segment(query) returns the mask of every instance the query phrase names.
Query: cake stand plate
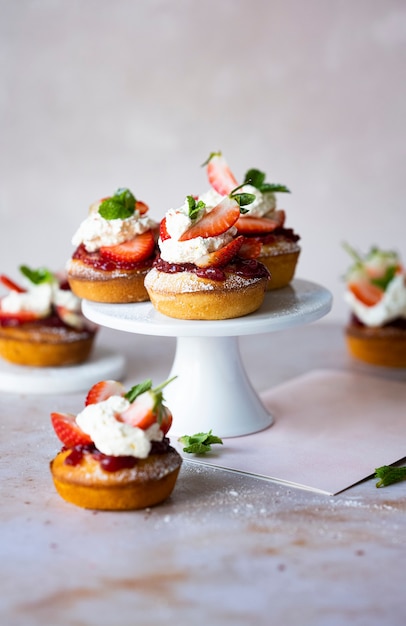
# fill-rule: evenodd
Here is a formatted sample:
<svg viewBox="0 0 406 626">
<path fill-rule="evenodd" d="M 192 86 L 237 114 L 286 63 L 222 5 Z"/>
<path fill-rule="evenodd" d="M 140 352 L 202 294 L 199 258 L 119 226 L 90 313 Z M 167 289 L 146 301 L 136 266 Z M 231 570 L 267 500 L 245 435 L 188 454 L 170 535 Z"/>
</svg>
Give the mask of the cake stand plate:
<svg viewBox="0 0 406 626">
<path fill-rule="evenodd" d="M 0 390 L 6 392 L 40 394 L 67 393 L 73 392 L 86 391 L 96 382 L 110 378 L 115 379 L 121 379 L 125 371 L 125 359 L 122 355 L 114 353 L 107 349 L 100 347 L 95 347 L 87 361 L 83 364 L 61 367 L 34 367 L 14 365 L 5 361 L 0 361 Z"/>
<path fill-rule="evenodd" d="M 324 316 L 330 311 L 332 303 L 331 293 L 323 287 L 305 280 L 296 279 L 287 287 L 267 293 L 260 309 L 250 315 L 228 320 L 210 321 L 180 320 L 164 316 L 155 310 L 150 302 L 130 304 L 106 304 L 83 301 L 82 308 L 85 316 L 97 324 L 115 329 L 139 334 L 177 337 L 177 345 L 175 357 L 169 377 L 177 376 L 164 390 L 164 397 L 173 414 L 172 435 L 179 436 L 212 430 L 218 437 L 230 437 L 247 435 L 264 429 L 272 424 L 273 418 L 264 407 L 249 380 L 242 363 L 238 343 L 238 336 L 271 332 L 312 322 Z"/>
</svg>

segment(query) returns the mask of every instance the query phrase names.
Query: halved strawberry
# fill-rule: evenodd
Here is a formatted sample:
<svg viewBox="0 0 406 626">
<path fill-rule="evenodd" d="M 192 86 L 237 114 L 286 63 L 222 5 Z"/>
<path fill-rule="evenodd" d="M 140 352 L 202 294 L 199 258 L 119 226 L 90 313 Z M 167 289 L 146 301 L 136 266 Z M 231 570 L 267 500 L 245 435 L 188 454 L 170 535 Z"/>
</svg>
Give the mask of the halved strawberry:
<svg viewBox="0 0 406 626">
<path fill-rule="evenodd" d="M 227 195 L 240 184 L 238 182 L 232 173 L 225 159 L 220 152 L 211 154 L 207 162 L 207 171 L 208 179 L 212 187 L 221 195 Z"/>
<path fill-rule="evenodd" d="M 148 258 L 153 253 L 155 245 L 154 233 L 150 229 L 142 234 L 136 235 L 133 239 L 117 245 L 100 247 L 99 253 L 105 258 L 115 261 L 132 262 L 136 263 Z"/>
<path fill-rule="evenodd" d="M 135 209 L 139 211 L 140 215 L 143 215 L 148 212 L 149 208 L 149 207 L 146 203 L 137 200 L 136 202 Z"/>
<path fill-rule="evenodd" d="M 354 295 L 357 299 L 367 306 L 374 306 L 382 299 L 383 295 L 383 291 L 376 286 L 371 283 L 367 281 L 362 281 L 358 282 L 351 282 L 348 284 L 348 288 Z"/>
<path fill-rule="evenodd" d="M 235 225 L 240 235 L 241 234 L 250 235 L 270 233 L 284 224 L 286 215 L 284 210 L 278 210 L 273 213 L 273 218 L 248 216 L 241 216 L 238 220 Z"/>
<path fill-rule="evenodd" d="M 91 404 L 95 404 L 103 401 L 114 395 L 123 396 L 126 394 L 125 389 L 121 382 L 112 380 L 103 380 L 93 385 L 89 391 L 85 400 L 85 406 Z"/>
<path fill-rule="evenodd" d="M 167 230 L 166 223 L 166 217 L 164 217 L 161 221 L 160 223 L 159 234 L 161 240 L 164 241 L 170 238 L 170 236 Z"/>
<path fill-rule="evenodd" d="M 171 379 L 166 381 L 154 388 L 150 388 L 143 392 L 139 393 L 124 412 L 120 414 L 118 419 L 133 426 L 146 430 L 157 422 L 165 435 L 172 424 L 172 416 L 171 412 L 167 406 L 163 404 L 163 396 L 162 389 L 174 379 Z M 150 384 L 152 381 L 145 381 Z"/>
<path fill-rule="evenodd" d="M 205 213 L 201 219 L 181 235 L 178 241 L 186 241 L 200 236 L 205 238 L 217 236 L 225 232 L 236 223 L 240 215 L 240 207 L 236 199 L 226 196 L 209 212 Z"/>
<path fill-rule="evenodd" d="M 92 443 L 92 440 L 89 435 L 83 432 L 76 422 L 76 418 L 74 414 L 67 413 L 51 412 L 51 420 L 55 433 L 62 443 L 67 447 L 73 447 L 79 445 L 86 445 Z"/>
<path fill-rule="evenodd" d="M 157 422 L 157 409 L 155 395 L 149 391 L 147 391 L 138 396 L 123 413 L 120 414 L 120 420 L 133 426 L 145 430 Z"/>
<path fill-rule="evenodd" d="M 239 256 L 245 259 L 255 259 L 259 257 L 261 253 L 263 244 L 259 240 L 252 238 L 248 238 L 244 237 L 243 243 L 238 252 L 238 256 Z"/>
<path fill-rule="evenodd" d="M 26 290 L 20 286 L 7 276 L 1 273 L 0 278 L 0 282 L 7 288 L 12 291 L 15 291 L 19 293 L 24 293 Z"/>
<path fill-rule="evenodd" d="M 232 240 L 227 244 L 221 248 L 205 255 L 196 260 L 195 264 L 199 267 L 203 268 L 208 267 L 220 267 L 224 266 L 231 261 L 231 260 L 238 252 L 244 241 L 244 237 L 240 236 Z"/>
<path fill-rule="evenodd" d="M 168 407 L 164 406 L 163 405 L 161 413 L 159 424 L 160 424 L 160 428 L 164 434 L 165 436 L 169 430 L 170 429 L 172 424 L 173 418 L 172 414 Z"/>
<path fill-rule="evenodd" d="M 84 318 L 80 311 L 74 311 L 65 306 L 61 305 L 56 305 L 55 307 L 58 317 L 67 325 L 79 330 L 84 328 L 86 323 Z"/>
</svg>

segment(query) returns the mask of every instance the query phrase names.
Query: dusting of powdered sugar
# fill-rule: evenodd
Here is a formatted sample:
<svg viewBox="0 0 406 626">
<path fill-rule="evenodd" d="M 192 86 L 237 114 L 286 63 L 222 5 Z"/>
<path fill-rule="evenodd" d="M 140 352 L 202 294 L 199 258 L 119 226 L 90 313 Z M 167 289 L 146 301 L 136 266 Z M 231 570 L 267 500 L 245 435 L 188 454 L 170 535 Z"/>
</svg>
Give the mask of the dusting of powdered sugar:
<svg viewBox="0 0 406 626">
<path fill-rule="evenodd" d="M 229 274 L 224 281 L 212 281 L 202 278 L 191 272 L 177 272 L 172 274 L 159 271 L 154 267 L 147 275 L 145 279 L 145 285 L 147 289 L 150 288 L 157 292 L 168 293 L 168 292 L 179 293 L 185 293 L 206 291 L 227 290 L 237 290 L 248 287 L 257 283 L 263 279 L 256 277 L 245 277 L 235 274 Z"/>
</svg>

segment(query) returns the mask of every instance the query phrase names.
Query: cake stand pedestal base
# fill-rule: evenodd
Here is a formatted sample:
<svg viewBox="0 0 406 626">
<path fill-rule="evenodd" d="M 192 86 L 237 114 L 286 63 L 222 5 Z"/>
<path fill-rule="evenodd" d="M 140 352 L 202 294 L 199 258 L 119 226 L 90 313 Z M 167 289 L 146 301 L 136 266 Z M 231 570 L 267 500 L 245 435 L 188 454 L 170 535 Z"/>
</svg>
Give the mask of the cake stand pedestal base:
<svg viewBox="0 0 406 626">
<path fill-rule="evenodd" d="M 239 352 L 238 337 L 209 337 L 178 337 L 176 352 L 170 376 L 176 378 L 164 390 L 164 397 L 173 414 L 173 423 L 170 436 L 192 435 L 198 432 L 207 432 L 213 429 L 213 434 L 220 437 L 232 437 L 250 434 L 264 429 L 272 424 L 273 418 L 264 407 L 246 375 Z"/>
</svg>

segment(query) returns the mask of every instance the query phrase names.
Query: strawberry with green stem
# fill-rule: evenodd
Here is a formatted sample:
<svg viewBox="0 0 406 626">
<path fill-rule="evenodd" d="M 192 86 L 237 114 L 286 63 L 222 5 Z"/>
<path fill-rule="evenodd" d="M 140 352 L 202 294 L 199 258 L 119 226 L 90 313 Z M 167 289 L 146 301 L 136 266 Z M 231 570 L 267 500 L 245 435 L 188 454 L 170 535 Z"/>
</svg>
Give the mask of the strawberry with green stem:
<svg viewBox="0 0 406 626">
<path fill-rule="evenodd" d="M 221 195 L 229 195 L 239 184 L 229 167 L 224 157 L 220 151 L 217 152 L 212 152 L 203 164 L 206 168 L 208 179 L 212 187 Z"/>
<path fill-rule="evenodd" d="M 133 387 L 125 396 L 130 401 L 130 405 L 120 416 L 121 420 L 133 426 L 144 430 L 157 423 L 164 434 L 166 434 L 170 428 L 172 423 L 172 414 L 168 407 L 164 404 L 163 389 L 176 378 L 174 377 L 153 388 L 152 387 L 152 380 L 147 380 L 140 384 Z"/>
</svg>

